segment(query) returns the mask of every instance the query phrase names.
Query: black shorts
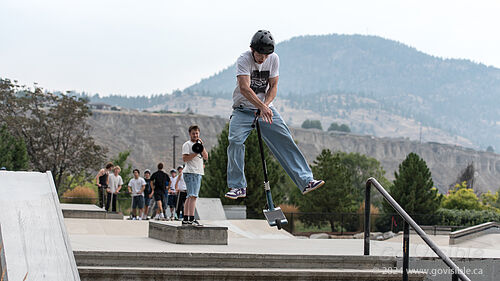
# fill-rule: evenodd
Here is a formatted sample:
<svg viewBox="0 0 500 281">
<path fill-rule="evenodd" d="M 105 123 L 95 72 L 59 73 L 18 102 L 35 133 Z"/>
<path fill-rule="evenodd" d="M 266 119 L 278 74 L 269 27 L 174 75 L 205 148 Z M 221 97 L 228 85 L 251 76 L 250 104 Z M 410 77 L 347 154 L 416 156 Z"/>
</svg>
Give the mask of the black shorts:
<svg viewBox="0 0 500 281">
<path fill-rule="evenodd" d="M 164 195 L 163 192 L 155 192 L 153 196 L 156 202 L 157 201 L 162 201 L 163 203 L 164 199 Z"/>
<path fill-rule="evenodd" d="M 167 197 L 167 205 L 170 207 L 176 207 L 177 199 L 177 195 L 173 194 L 169 194 Z"/>
</svg>

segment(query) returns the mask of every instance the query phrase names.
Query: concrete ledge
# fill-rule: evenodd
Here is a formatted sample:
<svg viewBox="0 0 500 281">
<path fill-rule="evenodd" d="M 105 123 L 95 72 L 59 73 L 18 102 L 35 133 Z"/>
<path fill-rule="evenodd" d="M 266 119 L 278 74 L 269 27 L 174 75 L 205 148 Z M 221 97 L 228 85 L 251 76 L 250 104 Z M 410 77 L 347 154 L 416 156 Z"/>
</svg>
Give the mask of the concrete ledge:
<svg viewBox="0 0 500 281">
<path fill-rule="evenodd" d="M 151 238 L 157 239 L 168 242 L 178 244 L 190 244 L 213 245 L 227 245 L 228 233 L 228 227 L 208 226 L 203 226 L 199 227 L 191 226 L 184 226 L 180 225 L 180 222 L 161 222 L 149 221 L 149 232 L 148 236 Z"/>
<path fill-rule="evenodd" d="M 262 268 L 124 268 L 102 267 L 79 267 L 80 276 L 82 281 L 134 280 L 148 281 L 165 280 L 187 281 L 218 280 L 224 280 L 228 281 L 239 280 L 271 280 L 275 281 L 288 280 L 319 280 L 342 281 L 378 281 L 401 280 L 402 272 L 397 270 L 380 270 L 332 269 L 284 269 L 274 268 L 270 269 Z M 409 280 L 416 281 L 424 281 L 427 275 L 426 273 L 409 273 Z"/>
<path fill-rule="evenodd" d="M 496 222 L 489 222 L 470 227 L 452 232 L 449 235 L 449 245 L 454 245 L 463 241 L 476 237 L 491 233 L 500 233 L 500 224 Z"/>
<path fill-rule="evenodd" d="M 114 212 L 107 212 L 95 205 L 91 204 L 74 204 L 60 203 L 64 218 L 68 218 L 91 219 L 118 219 L 123 220 L 123 214 Z"/>
</svg>

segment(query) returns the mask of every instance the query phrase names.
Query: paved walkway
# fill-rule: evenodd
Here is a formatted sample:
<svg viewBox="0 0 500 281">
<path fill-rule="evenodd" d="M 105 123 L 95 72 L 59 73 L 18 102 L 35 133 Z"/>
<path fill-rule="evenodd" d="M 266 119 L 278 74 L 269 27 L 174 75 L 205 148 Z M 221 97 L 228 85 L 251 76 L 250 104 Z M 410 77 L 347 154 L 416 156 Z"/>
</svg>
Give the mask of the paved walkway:
<svg viewBox="0 0 500 281">
<path fill-rule="evenodd" d="M 186 245 L 172 244 L 147 237 L 148 221 L 91 220 L 87 219 L 65 219 L 73 250 L 98 251 L 155 252 L 193 252 L 226 253 L 273 254 L 324 255 L 363 255 L 363 239 L 297 239 L 284 232 L 268 227 L 266 222 L 262 220 L 230 221 L 223 222 L 230 225 L 228 245 Z M 470 241 L 470 245 L 463 245 L 453 246 L 443 245 L 443 237 L 432 237 L 440 243 L 443 251 L 453 257 L 478 258 L 500 258 L 500 248 L 480 248 L 478 242 Z M 402 256 L 402 239 L 400 235 L 388 241 L 371 241 L 371 255 L 390 256 Z M 410 256 L 426 257 L 432 257 L 436 256 L 428 246 L 419 242 L 417 237 L 410 237 Z M 488 238 L 498 241 L 500 235 Z M 205 224 L 222 222 L 207 222 Z"/>
</svg>

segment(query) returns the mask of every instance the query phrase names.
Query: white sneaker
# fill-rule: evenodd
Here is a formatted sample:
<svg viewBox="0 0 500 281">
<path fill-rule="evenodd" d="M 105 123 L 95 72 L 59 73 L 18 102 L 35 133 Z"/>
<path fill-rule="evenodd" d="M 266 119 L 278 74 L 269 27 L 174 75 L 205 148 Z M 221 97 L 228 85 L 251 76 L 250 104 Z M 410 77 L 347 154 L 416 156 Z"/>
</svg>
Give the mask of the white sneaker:
<svg viewBox="0 0 500 281">
<path fill-rule="evenodd" d="M 309 183 L 306 187 L 305 187 L 303 192 L 301 193 L 304 195 L 324 185 L 325 182 L 322 180 L 314 180 L 310 182 Z"/>
<path fill-rule="evenodd" d="M 133 217 L 132 220 L 136 220 L 136 217 Z"/>
<path fill-rule="evenodd" d="M 158 213 L 154 218 L 155 220 L 159 220 L 160 219 L 160 215 Z"/>
<path fill-rule="evenodd" d="M 138 220 L 142 220 L 142 217 L 138 217 Z"/>
</svg>

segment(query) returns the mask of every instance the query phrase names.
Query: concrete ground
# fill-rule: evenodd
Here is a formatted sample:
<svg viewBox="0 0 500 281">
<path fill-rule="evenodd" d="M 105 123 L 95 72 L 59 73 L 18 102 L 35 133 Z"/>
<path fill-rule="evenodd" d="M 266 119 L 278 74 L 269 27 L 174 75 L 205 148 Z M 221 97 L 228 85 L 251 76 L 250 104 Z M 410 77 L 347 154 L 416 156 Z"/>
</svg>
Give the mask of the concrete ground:
<svg viewBox="0 0 500 281">
<path fill-rule="evenodd" d="M 108 220 L 75 219 L 65 219 L 73 251 L 113 251 L 136 252 L 193 252 L 216 253 L 282 254 L 317 255 L 363 255 L 363 239 L 298 239 L 287 233 L 268 226 L 266 221 L 260 220 L 201 221 L 205 224 L 225 226 L 229 227 L 228 240 L 228 245 L 179 245 L 148 238 L 148 221 Z M 482 258 L 500 258 L 499 234 L 491 234 L 476 238 L 458 245 L 448 246 L 446 237 L 436 236 L 430 237 L 451 257 Z M 388 256 L 402 256 L 402 235 L 385 241 L 371 241 L 371 255 Z M 410 257 L 436 257 L 433 251 L 418 237 L 410 236 Z"/>
<path fill-rule="evenodd" d="M 64 203 L 60 203 L 61 209 L 64 210 L 71 210 L 86 211 L 90 211 L 105 212 L 105 210 L 95 205 L 91 204 L 82 204 Z"/>
</svg>

